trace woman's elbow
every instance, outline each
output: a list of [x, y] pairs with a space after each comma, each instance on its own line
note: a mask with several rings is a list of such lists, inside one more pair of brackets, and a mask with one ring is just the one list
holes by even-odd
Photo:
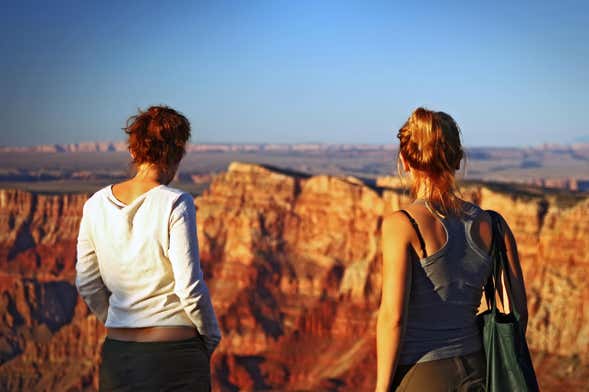
[[401, 328], [404, 323], [404, 318], [402, 312], [395, 312], [394, 310], [384, 309], [379, 309], [377, 323], [381, 326], [389, 328]]
[[75, 286], [80, 296], [86, 301], [88, 297], [98, 291], [93, 282], [83, 278], [78, 274], [75, 279]]

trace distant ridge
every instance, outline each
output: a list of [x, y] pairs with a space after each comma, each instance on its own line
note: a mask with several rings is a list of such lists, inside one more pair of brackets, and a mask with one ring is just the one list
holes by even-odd
[[[393, 144], [348, 144], [326, 143], [303, 143], [287, 144], [265, 143], [205, 143], [201, 144], [188, 144], [187, 152], [309, 152], [338, 151], [392, 151], [398, 148]], [[125, 141], [90, 141], [86, 142], [65, 144], [47, 144], [32, 146], [0, 146], [0, 152], [35, 152], [56, 153], [79, 152], [118, 152], [127, 151], [127, 145]], [[568, 152], [589, 151], [589, 141], [569, 144], [545, 144], [527, 147], [474, 147], [468, 148], [469, 152], [476, 154], [483, 151], [498, 150], [508, 150], [557, 152]]]
[[[288, 144], [262, 143], [224, 143], [194, 144], [190, 143], [187, 148], [187, 152], [205, 152], [209, 151], [214, 152], [270, 152], [274, 151], [279, 152], [302, 152], [325, 151], [366, 151], [395, 150], [395, 145], [344, 144], [310, 143]], [[87, 142], [67, 144], [49, 144], [33, 146], [0, 146], [0, 152], [43, 152], [54, 153], [77, 152], [110, 152], [127, 151], [127, 146], [125, 141], [116, 141], [110, 142], [106, 142]]]
[[67, 144], [48, 144], [33, 146], [0, 146], [0, 152], [48, 152], [52, 153], [69, 152], [103, 152], [126, 151], [126, 142], [122, 141], [115, 142], [86, 142]]

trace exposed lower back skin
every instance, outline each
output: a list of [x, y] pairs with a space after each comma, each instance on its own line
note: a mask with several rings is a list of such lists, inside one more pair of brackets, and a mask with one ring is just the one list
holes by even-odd
[[107, 328], [107, 334], [109, 338], [113, 339], [126, 341], [145, 342], [168, 341], [172, 341], [188, 339], [197, 336], [197, 332], [195, 328], [181, 326], [176, 327], [154, 327], [132, 328]]

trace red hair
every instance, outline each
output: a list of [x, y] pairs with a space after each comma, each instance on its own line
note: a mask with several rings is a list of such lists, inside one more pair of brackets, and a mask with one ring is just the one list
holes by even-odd
[[141, 109], [138, 114], [130, 117], [124, 130], [128, 135], [128, 149], [134, 155], [133, 162], [137, 165], [144, 163], [154, 164], [161, 170], [165, 170], [172, 166], [177, 165], [185, 154], [186, 143], [190, 136], [190, 124], [186, 117], [174, 110], [166, 106], [152, 106], [142, 113]]
[[425, 191], [425, 198], [439, 205], [443, 213], [461, 214], [460, 202], [456, 194], [458, 192], [455, 180], [455, 172], [458, 167], [463, 156], [463, 151], [460, 139], [460, 130], [453, 118], [444, 112], [435, 112], [420, 107], [415, 110], [397, 134], [400, 141], [400, 154], [413, 170], [412, 195], [416, 197], [419, 190]]

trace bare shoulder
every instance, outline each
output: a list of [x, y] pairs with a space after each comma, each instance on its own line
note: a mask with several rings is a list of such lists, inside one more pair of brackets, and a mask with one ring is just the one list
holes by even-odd
[[409, 240], [412, 232], [412, 227], [410, 222], [408, 218], [405, 213], [400, 210], [384, 215], [382, 226], [382, 235], [386, 237], [391, 237], [400, 239]]
[[383, 216], [383, 226], [394, 227], [398, 227], [408, 225], [410, 225], [409, 219], [402, 210], [398, 210]]
[[478, 246], [483, 249], [488, 253], [490, 253], [492, 244], [493, 236], [492, 221], [491, 217], [489, 213], [484, 211], [477, 216], [472, 225], [471, 234], [470, 232], [471, 237]]
[[476, 217], [474, 223], [476, 225], [480, 228], [479, 229], [485, 232], [491, 232], [492, 230], [492, 218], [489, 212], [485, 210], [482, 210]]

